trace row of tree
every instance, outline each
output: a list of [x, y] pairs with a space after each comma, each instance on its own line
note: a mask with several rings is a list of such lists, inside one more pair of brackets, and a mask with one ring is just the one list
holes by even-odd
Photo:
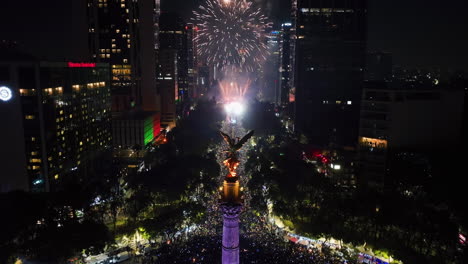
[[[332, 179], [318, 172], [316, 165], [302, 161], [300, 142], [281, 129], [271, 129], [271, 124], [265, 124], [265, 134], [255, 138], [257, 146], [250, 151], [245, 170], [250, 174], [249, 189], [252, 195], [251, 205], [260, 211], [266, 212], [266, 200], [272, 201], [275, 214], [280, 216], [293, 226], [297, 232], [313, 237], [333, 237], [355, 245], [369, 244], [378, 249], [383, 249], [407, 263], [451, 263], [458, 260], [458, 224], [454, 220], [454, 213], [447, 206], [434, 206], [434, 200], [427, 196], [405, 196], [396, 189], [382, 193], [340, 186]], [[252, 120], [260, 120], [264, 114], [270, 112], [271, 106], [259, 106], [257, 117], [251, 117]], [[260, 121], [254, 125], [263, 125]]]

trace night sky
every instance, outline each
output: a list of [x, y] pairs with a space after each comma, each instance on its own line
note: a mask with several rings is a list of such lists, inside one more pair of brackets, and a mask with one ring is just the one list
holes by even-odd
[[[381, 50], [393, 53], [395, 64], [411, 67], [426, 67], [457, 68], [468, 70], [468, 17], [465, 13], [468, 8], [468, 3], [463, 0], [369, 0], [369, 19], [368, 50]], [[44, 0], [38, 1], [28, 0], [26, 1], [4, 1], [0, 10], [0, 39], [16, 40], [26, 49], [39, 56], [46, 56], [52, 59], [87, 59], [87, 50], [85, 10], [84, 0], [65, 1], [61, 0]], [[289, 11], [289, 0], [256, 0], [269, 10], [265, 11], [276, 25], [288, 19]], [[197, 7], [202, 0], [161, 0], [163, 11], [179, 12], [187, 19], [190, 15], [192, 10]]]

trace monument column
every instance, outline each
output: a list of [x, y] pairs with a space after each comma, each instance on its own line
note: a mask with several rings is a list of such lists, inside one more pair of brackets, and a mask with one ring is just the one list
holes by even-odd
[[239, 216], [242, 210], [243, 198], [242, 191], [244, 190], [240, 186], [239, 178], [236, 171], [240, 163], [237, 153], [244, 143], [253, 135], [253, 131], [251, 131], [240, 140], [236, 141], [232, 140], [228, 135], [220, 131], [221, 134], [228, 145], [230, 150], [228, 152], [227, 159], [222, 162], [228, 168], [229, 172], [224, 178], [223, 185], [220, 189], [220, 209], [223, 215], [223, 228], [222, 251], [222, 264], [239, 264]]
[[239, 264], [239, 216], [241, 212], [242, 208], [241, 204], [226, 203], [220, 205], [223, 215], [223, 229], [222, 252], [222, 264]]

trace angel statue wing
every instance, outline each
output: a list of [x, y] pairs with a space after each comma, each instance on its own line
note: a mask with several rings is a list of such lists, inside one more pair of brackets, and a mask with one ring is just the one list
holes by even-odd
[[221, 135], [224, 139], [224, 141], [230, 146], [228, 147], [232, 147], [234, 144], [234, 143], [230, 137], [226, 134], [221, 131], [219, 131]]
[[252, 130], [246, 134], [243, 138], [239, 140], [235, 146], [234, 146], [236, 150], [239, 150], [248, 140], [249, 139], [251, 138], [254, 132], [254, 130]]

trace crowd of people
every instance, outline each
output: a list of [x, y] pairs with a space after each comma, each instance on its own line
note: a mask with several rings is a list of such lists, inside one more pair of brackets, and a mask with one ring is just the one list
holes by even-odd
[[[246, 211], [241, 217], [240, 228], [240, 263], [264, 264], [279, 263], [313, 263], [329, 264], [348, 263], [332, 250], [324, 250], [324, 248], [312, 247], [308, 247], [287, 241], [271, 228], [263, 218]], [[148, 252], [140, 259], [141, 263], [147, 264], [166, 263], [178, 263], [182, 264], [187, 263], [221, 263], [222, 245], [222, 219], [220, 214], [216, 215], [213, 210], [213, 217], [218, 217], [217, 221], [212, 222], [207, 220], [205, 224], [201, 225], [187, 236], [181, 236], [172, 241], [166, 241], [154, 249]]]
[[[247, 191], [244, 195], [244, 211], [240, 217], [240, 224], [239, 251], [240, 263], [265, 264], [281, 263], [282, 264], [293, 263], [297, 264], [306, 263], [336, 264], [341, 263], [349, 263], [344, 258], [324, 246], [315, 247], [296, 244], [284, 238], [277, 228], [270, 225], [264, 217], [256, 215], [248, 209], [251, 201], [249, 193]], [[222, 215], [218, 207], [217, 194], [205, 205], [207, 209], [205, 221], [190, 232], [177, 236], [173, 239], [164, 242], [150, 251], [146, 252], [140, 260], [141, 264], [172, 263], [184, 264], [205, 263], [210, 264], [221, 263], [222, 247]], [[220, 164], [224, 158], [224, 149], [220, 145], [218, 153], [218, 159]], [[244, 173], [240, 173], [243, 186], [249, 180]], [[243, 149], [239, 154], [240, 158], [244, 159], [247, 151]], [[240, 165], [239, 172], [243, 172], [243, 164]]]

